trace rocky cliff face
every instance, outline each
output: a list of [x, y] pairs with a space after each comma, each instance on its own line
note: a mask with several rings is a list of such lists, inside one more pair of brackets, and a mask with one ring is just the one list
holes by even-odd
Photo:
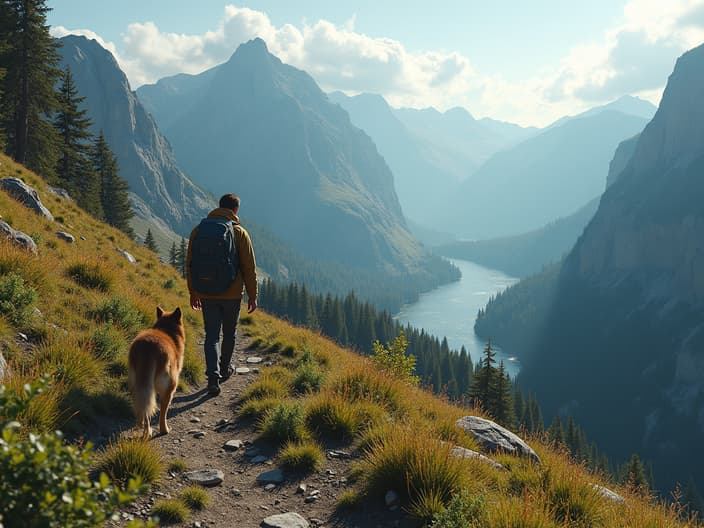
[[[263, 40], [255, 39], [239, 47], [228, 62], [204, 73], [208, 79], [193, 77], [163, 81], [146, 90], [153, 105], [174, 107], [174, 98], [179, 98], [182, 113], [174, 118], [166, 132], [174, 148], [179, 164], [201, 185], [213, 193], [236, 192], [242, 197], [242, 214], [269, 228], [285, 241], [312, 257], [341, 262], [352, 266], [393, 271], [405, 271], [421, 265], [423, 250], [408, 232], [395, 191], [391, 172], [369, 137], [351, 124], [347, 113], [329, 100], [308, 74], [285, 64], [269, 53]], [[187, 88], [196, 84], [201, 87], [195, 91]]]
[[213, 204], [213, 199], [195, 184], [177, 166], [170, 145], [130, 88], [128, 81], [112, 55], [95, 41], [79, 36], [67, 36], [59, 40], [61, 44], [62, 67], [70, 66], [80, 95], [85, 97], [84, 105], [93, 124], [92, 131], [97, 134], [101, 129], [118, 161], [120, 175], [128, 182], [137, 214], [144, 217], [155, 216], [161, 219], [173, 230], [184, 236]]
[[704, 439], [704, 304], [704, 74], [704, 45], [681, 56], [670, 78], [659, 109], [636, 142], [631, 159], [605, 193], [596, 214], [564, 264], [551, 311], [522, 375], [526, 388], [535, 389], [548, 405], [548, 412], [561, 409], [571, 411], [601, 445], [623, 457], [635, 450], [654, 462], [656, 479], [664, 486], [687, 481], [690, 475], [701, 480], [704, 463], [693, 451]]

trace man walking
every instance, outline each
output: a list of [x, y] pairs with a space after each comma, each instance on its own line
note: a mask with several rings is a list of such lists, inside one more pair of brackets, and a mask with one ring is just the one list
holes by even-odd
[[[186, 273], [191, 307], [195, 310], [202, 309], [205, 332], [204, 348], [209, 395], [216, 396], [220, 393], [220, 382], [229, 378], [235, 372], [231, 362], [235, 347], [236, 329], [245, 288], [248, 296], [248, 314], [257, 309], [257, 295], [258, 291], [255, 256], [249, 234], [239, 223], [238, 212], [241, 200], [234, 194], [226, 194], [219, 200], [219, 207], [210, 212], [207, 218], [194, 228], [190, 236], [186, 266]], [[218, 346], [222, 330], [222, 345]]]

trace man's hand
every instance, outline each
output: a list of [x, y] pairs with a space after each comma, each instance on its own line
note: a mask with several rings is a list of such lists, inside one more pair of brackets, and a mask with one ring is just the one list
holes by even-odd
[[248, 313], [250, 313], [254, 312], [257, 308], [257, 302], [256, 298], [252, 299], [251, 297], [249, 300], [248, 298]]
[[191, 294], [190, 299], [190, 305], [192, 309], [197, 311], [202, 309], [201, 308], [201, 302], [200, 298], [196, 297], [195, 295]]

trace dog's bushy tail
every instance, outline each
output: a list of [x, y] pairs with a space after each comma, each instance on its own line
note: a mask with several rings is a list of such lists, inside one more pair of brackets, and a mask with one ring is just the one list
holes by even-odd
[[156, 366], [155, 362], [148, 362], [145, 368], [137, 370], [130, 364], [128, 376], [130, 388], [133, 395], [134, 410], [138, 423], [143, 423], [146, 431], [148, 427], [149, 422], [156, 412], [157, 406], [156, 402], [154, 382]]

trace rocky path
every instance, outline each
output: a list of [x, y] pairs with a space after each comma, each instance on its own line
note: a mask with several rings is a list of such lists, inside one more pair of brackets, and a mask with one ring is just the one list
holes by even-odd
[[[327, 527], [396, 527], [405, 525], [400, 511], [390, 512], [382, 503], [374, 507], [337, 516], [335, 512], [337, 497], [349, 487], [346, 477], [354, 460], [348, 452], [328, 449], [326, 458], [320, 470], [303, 478], [281, 473], [276, 464], [276, 447], [258, 439], [255, 423], [237, 420], [238, 398], [246, 386], [257, 378], [259, 368], [271, 362], [263, 355], [261, 363], [251, 363], [259, 352], [249, 349], [250, 341], [245, 337], [238, 336], [236, 366], [250, 371], [235, 375], [222, 384], [222, 393], [217, 397], [209, 397], [204, 386], [196, 389], [191, 394], [177, 394], [169, 412], [170, 434], [152, 439], [163, 453], [165, 467], [174, 460], [184, 461], [188, 469], [182, 474], [167, 473], [148, 495], [141, 498], [121, 514], [121, 522], [113, 525], [124, 526], [130, 518], [147, 518], [154, 502], [162, 498], [176, 498], [182, 488], [193, 483], [187, 477], [191, 471], [208, 470], [204, 478], [215, 480], [203, 486], [211, 498], [206, 510], [191, 513], [186, 522], [174, 526], [193, 527], [251, 527], [270, 526], [278, 528]], [[283, 514], [291, 514], [287, 518], [275, 517]]]

